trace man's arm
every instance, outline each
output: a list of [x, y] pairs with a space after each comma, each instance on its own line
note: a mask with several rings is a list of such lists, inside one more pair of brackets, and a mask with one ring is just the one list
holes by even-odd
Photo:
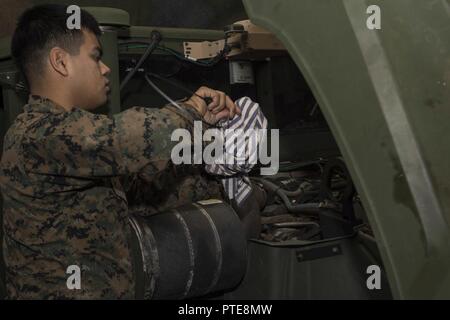
[[[95, 115], [82, 110], [73, 111], [63, 120], [58, 122], [53, 128], [40, 128], [39, 132], [34, 132], [30, 134], [23, 140], [22, 145], [24, 156], [27, 160], [24, 165], [26, 171], [39, 174], [46, 174], [88, 178], [120, 176], [137, 172], [145, 166], [163, 170], [170, 158], [171, 150], [176, 142], [172, 142], [170, 138], [173, 131], [178, 128], [190, 128], [188, 121], [165, 107], [160, 109], [152, 108], [134, 107], [116, 115], [111, 119], [103, 115]], [[196, 112], [190, 112], [194, 117]], [[200, 120], [200, 114], [195, 117]]]
[[[176, 145], [177, 141], [171, 141], [172, 132], [178, 128], [186, 128], [192, 132], [192, 122], [174, 111], [171, 107], [167, 106], [160, 109], [137, 107], [129, 109], [116, 115], [111, 119], [103, 115], [97, 115], [78, 109], [67, 114], [57, 115], [62, 118], [47, 122], [34, 132], [28, 134], [22, 142], [22, 150], [26, 161], [24, 165], [26, 171], [32, 173], [58, 175], [87, 178], [121, 176], [136, 173], [145, 167], [148, 174], [149, 168], [155, 173], [164, 169], [170, 159], [172, 148]], [[208, 107], [198, 96], [183, 103], [192, 120], [210, 119], [211, 123], [236, 111], [235, 107], [222, 98], [223, 93], [207, 88], [201, 87], [196, 94], [213, 98], [213, 102]]]

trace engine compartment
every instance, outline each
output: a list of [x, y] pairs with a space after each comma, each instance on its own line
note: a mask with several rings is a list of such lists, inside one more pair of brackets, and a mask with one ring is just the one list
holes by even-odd
[[224, 296], [228, 299], [392, 299], [386, 276], [381, 279], [381, 290], [370, 291], [366, 285], [368, 265], [382, 265], [376, 241], [369, 225], [360, 199], [355, 189], [345, 164], [341, 158], [329, 158], [294, 164], [282, 165], [278, 174], [271, 177], [256, 177], [251, 180], [266, 191], [267, 199], [261, 214], [262, 231], [259, 238], [250, 240], [249, 244], [248, 267], [246, 275], [239, 287]]
[[[317, 102], [303, 76], [287, 52], [275, 56], [235, 58], [230, 57], [207, 67], [194, 64], [162, 49], [167, 54], [153, 54], [143, 68], [152, 72], [159, 87], [175, 100], [186, 96], [186, 90], [176, 87], [174, 83], [194, 91], [197, 86], [205, 85], [224, 91], [234, 99], [247, 96], [259, 102], [269, 122], [269, 127], [280, 129], [280, 170], [275, 176], [261, 176], [255, 171], [249, 175], [254, 186], [264, 193], [264, 197], [260, 198], [261, 234], [248, 241], [248, 265], [246, 275], [237, 287], [220, 292], [212, 292], [206, 297], [240, 299], [295, 299], [328, 299], [339, 298], [362, 299], [392, 298], [386, 276], [382, 277], [382, 291], [369, 291], [366, 285], [367, 267], [372, 264], [383, 266], [373, 233], [370, 227], [360, 198], [354, 187], [351, 177], [337, 145]], [[166, 103], [163, 97], [148, 89], [141, 76], [130, 81], [122, 96], [122, 104], [125, 108], [152, 100], [156, 106]], [[120, 59], [121, 78], [136, 63], [138, 56], [128, 51], [139, 48], [126, 45]], [[235, 83], [232, 78], [232, 64], [244, 63], [246, 68], [251, 70], [252, 75], [247, 82]], [[311, 268], [317, 268], [315, 275], [311, 274]], [[334, 267], [338, 275], [333, 273]], [[348, 283], [344, 287], [342, 281]]]

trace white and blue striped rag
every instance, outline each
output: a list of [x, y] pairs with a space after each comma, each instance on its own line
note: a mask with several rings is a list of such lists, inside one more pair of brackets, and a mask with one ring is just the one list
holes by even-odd
[[266, 139], [267, 120], [262, 112], [258, 103], [254, 102], [248, 97], [243, 97], [234, 102], [241, 110], [241, 115], [235, 115], [233, 119], [219, 122], [218, 127], [225, 142], [223, 145], [223, 157], [219, 157], [215, 159], [213, 164], [207, 164], [205, 168], [211, 174], [224, 176], [222, 183], [226, 193], [230, 200], [235, 199], [237, 206], [248, 197], [252, 189], [251, 188], [250, 180], [247, 175], [257, 162], [258, 148]]

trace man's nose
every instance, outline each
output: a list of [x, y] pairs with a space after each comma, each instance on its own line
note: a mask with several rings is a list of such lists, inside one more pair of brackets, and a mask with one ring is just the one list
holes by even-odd
[[107, 65], [102, 62], [101, 63], [101, 69], [102, 75], [107, 76], [110, 74], [111, 70]]

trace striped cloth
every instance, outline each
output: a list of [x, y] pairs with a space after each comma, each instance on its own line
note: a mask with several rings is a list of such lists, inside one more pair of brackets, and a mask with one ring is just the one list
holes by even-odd
[[267, 120], [261, 110], [258, 103], [253, 102], [249, 97], [243, 97], [234, 102], [241, 110], [241, 115], [235, 115], [233, 119], [219, 122], [217, 126], [223, 140], [223, 155], [215, 158], [213, 164], [207, 164], [205, 168], [207, 172], [216, 175], [224, 176], [222, 182], [226, 193], [230, 200], [235, 199], [238, 206], [249, 196], [252, 189], [248, 174], [253, 167], [257, 163], [258, 155], [258, 145], [261, 145], [266, 139]]

